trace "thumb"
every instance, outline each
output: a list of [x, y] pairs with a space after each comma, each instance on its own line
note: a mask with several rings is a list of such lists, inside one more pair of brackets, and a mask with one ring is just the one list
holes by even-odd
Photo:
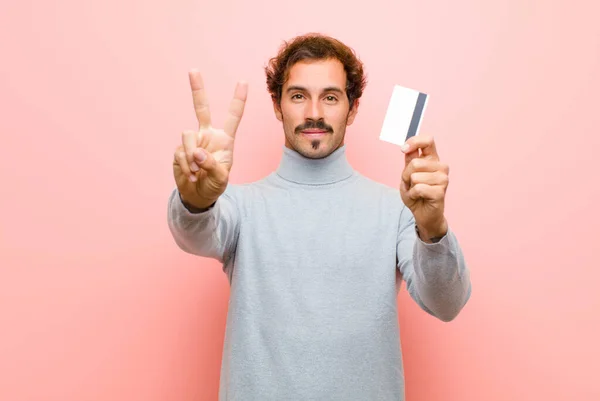
[[194, 161], [201, 169], [206, 171], [207, 175], [208, 176], [216, 180], [221, 182], [226, 180], [228, 175], [226, 169], [219, 163], [215, 159], [213, 155], [209, 152], [202, 148], [196, 148], [193, 154]]
[[408, 166], [411, 161], [416, 158], [420, 157], [419, 150], [419, 148], [415, 148], [414, 150], [407, 151], [405, 154], [405, 166]]

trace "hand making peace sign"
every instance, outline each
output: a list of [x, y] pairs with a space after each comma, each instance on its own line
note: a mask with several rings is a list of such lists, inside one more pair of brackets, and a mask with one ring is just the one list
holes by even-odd
[[175, 149], [173, 168], [174, 176], [181, 198], [185, 203], [197, 208], [205, 208], [213, 204], [221, 194], [225, 191], [233, 161], [233, 151], [236, 132], [242, 117], [248, 92], [248, 84], [242, 81], [237, 84], [223, 129], [217, 129], [212, 127], [208, 100], [201, 74], [195, 70], [191, 70], [189, 76], [194, 106], [200, 130], [187, 130], [182, 133], [182, 144]]

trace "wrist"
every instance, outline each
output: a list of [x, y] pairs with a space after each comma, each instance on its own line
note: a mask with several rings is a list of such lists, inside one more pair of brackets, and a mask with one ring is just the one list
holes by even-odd
[[215, 205], [216, 201], [208, 202], [204, 202], [201, 204], [192, 204], [185, 199], [178, 190], [179, 197], [181, 202], [186, 209], [191, 213], [201, 213], [207, 211], [213, 207]]
[[417, 234], [423, 242], [430, 243], [434, 243], [438, 242], [447, 234], [448, 230], [448, 225], [446, 220], [444, 219], [442, 223], [437, 224], [428, 226], [421, 225], [417, 223], [416, 228]]

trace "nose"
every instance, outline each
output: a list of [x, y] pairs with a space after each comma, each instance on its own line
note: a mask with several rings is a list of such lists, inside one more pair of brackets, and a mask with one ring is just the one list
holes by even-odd
[[305, 117], [307, 119], [318, 120], [323, 118], [323, 111], [322, 107], [321, 102], [317, 101], [308, 101], [310, 102], [306, 102]]

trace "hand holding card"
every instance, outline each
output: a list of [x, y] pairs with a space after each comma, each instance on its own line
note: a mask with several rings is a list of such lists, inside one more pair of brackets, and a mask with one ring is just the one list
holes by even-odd
[[424, 110], [427, 104], [428, 96], [423, 93], [396, 85], [394, 89], [379, 139], [401, 146], [401, 150], [405, 153], [405, 166], [402, 176], [400, 187], [401, 198], [404, 203], [412, 212], [416, 223], [419, 235], [424, 242], [438, 242], [447, 233], [448, 225], [444, 215], [444, 205], [445, 195], [448, 184], [449, 166], [440, 162], [433, 137], [418, 134], [419, 129]]

